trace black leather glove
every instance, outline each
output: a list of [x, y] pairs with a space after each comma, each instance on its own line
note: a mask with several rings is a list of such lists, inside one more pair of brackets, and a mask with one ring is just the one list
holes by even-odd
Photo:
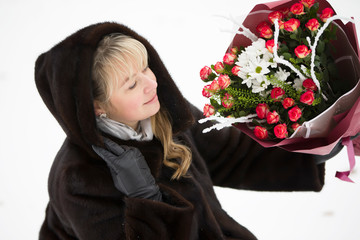
[[124, 145], [119, 145], [109, 139], [104, 138], [104, 144], [106, 149], [92, 145], [93, 150], [105, 161], [110, 169], [115, 186], [122, 193], [129, 197], [133, 197], [149, 199], [160, 201], [162, 200], [162, 195], [158, 187], [142, 154], [137, 148]]

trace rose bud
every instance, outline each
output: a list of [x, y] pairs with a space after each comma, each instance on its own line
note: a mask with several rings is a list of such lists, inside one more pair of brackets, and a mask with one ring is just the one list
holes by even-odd
[[282, 102], [283, 107], [286, 109], [287, 109], [293, 106], [295, 102], [292, 98], [285, 98]]
[[218, 73], [223, 73], [224, 69], [223, 63], [221, 62], [217, 62], [214, 66], [215, 71]]
[[271, 94], [271, 98], [274, 99], [280, 99], [285, 93], [285, 92], [282, 88], [278, 87], [276, 87], [272, 89]]
[[302, 84], [305, 89], [310, 90], [315, 92], [316, 90], [317, 92], [317, 87], [313, 80], [309, 78], [307, 79], [305, 79]]
[[300, 127], [300, 124], [298, 123], [293, 123], [291, 126], [294, 131], [299, 127]]
[[254, 135], [259, 139], [266, 139], [268, 136], [268, 132], [266, 128], [260, 126], [256, 126], [254, 130]]
[[297, 15], [301, 15], [304, 14], [304, 5], [301, 3], [297, 3], [293, 4], [290, 8], [290, 10], [293, 14]]
[[301, 2], [305, 7], [310, 8], [314, 5], [315, 1], [316, 0], [300, 0], [300, 4]]
[[319, 17], [323, 22], [326, 22], [328, 18], [332, 17], [334, 14], [334, 13], [333, 9], [329, 8], [327, 8], [323, 9], [323, 10]]
[[238, 52], [238, 48], [236, 47], [232, 47], [234, 48], [231, 48], [230, 52], [236, 55]]
[[213, 93], [215, 93], [219, 91], [220, 90], [220, 86], [216, 80], [213, 80], [210, 85], [209, 88], [209, 90]]
[[311, 49], [307, 49], [309, 48], [305, 45], [300, 45], [296, 47], [294, 51], [296, 56], [299, 58], [304, 58], [311, 53]]
[[[267, 40], [266, 43], [266, 48], [272, 53], [273, 53], [274, 43], [274, 39], [270, 39], [272, 40]], [[277, 50], [279, 48], [279, 44], [278, 43]]]
[[256, 27], [258, 28], [256, 28], [260, 35], [260, 37], [262, 37], [268, 39], [272, 37], [273, 35], [273, 30], [272, 30], [270, 25], [266, 22], [262, 22]]
[[297, 106], [294, 107], [288, 111], [288, 114], [289, 118], [292, 122], [296, 122], [302, 115], [302, 113], [301, 109]]
[[290, 12], [289, 8], [284, 7], [284, 8], [279, 9], [279, 10], [282, 14], [284, 18], [289, 17], [290, 13]]
[[207, 79], [212, 72], [212, 69], [210, 67], [206, 66], [204, 67], [200, 70], [200, 78], [203, 80], [207, 80]]
[[223, 58], [223, 62], [226, 64], [231, 65], [233, 65], [236, 58], [236, 55], [232, 53], [226, 53]]
[[287, 127], [285, 123], [283, 124], [278, 124], [278, 125], [274, 127], [274, 133], [277, 138], [281, 139], [286, 138], [288, 134], [287, 129]]
[[240, 67], [237, 65], [236, 65], [232, 68], [231, 72], [235, 75], [239, 75], [238, 74], [240, 71]]
[[218, 78], [218, 83], [221, 89], [225, 89], [226, 88], [230, 85], [231, 81], [229, 76], [227, 75], [220, 74], [220, 76]]
[[280, 20], [278, 21], [279, 27], [280, 30], [284, 29], [285, 23], [284, 21]]
[[292, 18], [290, 19], [284, 23], [284, 29], [290, 32], [292, 32], [296, 30], [297, 30], [300, 25], [300, 21], [298, 19]]
[[211, 117], [209, 116], [214, 115], [215, 111], [214, 107], [213, 106], [209, 104], [205, 104], [204, 108], [203, 109], [203, 115], [206, 117]]
[[282, 20], [283, 18], [283, 14], [279, 11], [275, 11], [271, 12], [268, 16], [268, 18], [271, 23], [274, 23], [275, 19]]
[[268, 105], [264, 103], [261, 103], [257, 105], [256, 110], [257, 115], [259, 119], [263, 119], [266, 118], [266, 117], [270, 110]]
[[273, 124], [277, 123], [280, 119], [280, 118], [279, 114], [275, 111], [271, 112], [268, 113], [266, 119], [267, 117], [267, 123], [269, 124]]
[[307, 91], [300, 96], [300, 102], [301, 102], [308, 105], [312, 105], [312, 104], [314, 100], [314, 93], [311, 91], [309, 90]]
[[222, 105], [226, 108], [231, 108], [233, 106], [234, 100], [232, 96], [230, 95], [231, 94], [225, 93], [224, 97], [222, 99]]
[[305, 25], [310, 31], [316, 31], [318, 29], [320, 25], [317, 19], [313, 18], [314, 19], [310, 19]]
[[212, 95], [210, 88], [210, 84], [205, 86], [204, 87], [202, 91], [202, 95], [207, 98], [211, 97]]

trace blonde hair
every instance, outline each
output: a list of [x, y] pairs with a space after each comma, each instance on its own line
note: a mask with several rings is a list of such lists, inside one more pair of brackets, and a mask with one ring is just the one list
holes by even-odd
[[[138, 41], [128, 36], [120, 34], [111, 34], [104, 37], [100, 42], [94, 55], [94, 59], [92, 71], [93, 85], [93, 95], [94, 99], [104, 106], [109, 106], [112, 91], [119, 83], [118, 79], [114, 79], [114, 76], [130, 76], [133, 74], [129, 71], [145, 68], [148, 64], [148, 57], [146, 49], [144, 45]], [[189, 148], [183, 144], [174, 142], [172, 131], [171, 119], [166, 110], [160, 107], [160, 111], [151, 118], [153, 132], [155, 137], [159, 139], [163, 146], [164, 152], [163, 164], [175, 170], [172, 179], [178, 179], [186, 174], [190, 166], [192, 154]]]

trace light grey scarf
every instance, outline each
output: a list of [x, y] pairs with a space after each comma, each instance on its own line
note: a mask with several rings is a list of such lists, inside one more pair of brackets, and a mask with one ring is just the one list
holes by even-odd
[[96, 119], [97, 127], [104, 132], [110, 135], [118, 138], [124, 140], [149, 141], [153, 139], [153, 135], [150, 118], [140, 121], [137, 131], [132, 128], [122, 123], [115, 121], [104, 116], [98, 116], [100, 117], [96, 117]]

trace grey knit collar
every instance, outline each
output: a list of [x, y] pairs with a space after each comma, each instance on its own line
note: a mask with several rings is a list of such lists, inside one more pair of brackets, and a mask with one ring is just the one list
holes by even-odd
[[97, 125], [98, 128], [105, 133], [123, 140], [149, 141], [153, 139], [153, 133], [151, 125], [151, 121], [150, 118], [140, 121], [138, 128], [138, 129], [134, 130], [134, 129], [122, 123], [113, 120], [103, 116], [98, 116], [100, 117], [96, 117], [96, 121]]

